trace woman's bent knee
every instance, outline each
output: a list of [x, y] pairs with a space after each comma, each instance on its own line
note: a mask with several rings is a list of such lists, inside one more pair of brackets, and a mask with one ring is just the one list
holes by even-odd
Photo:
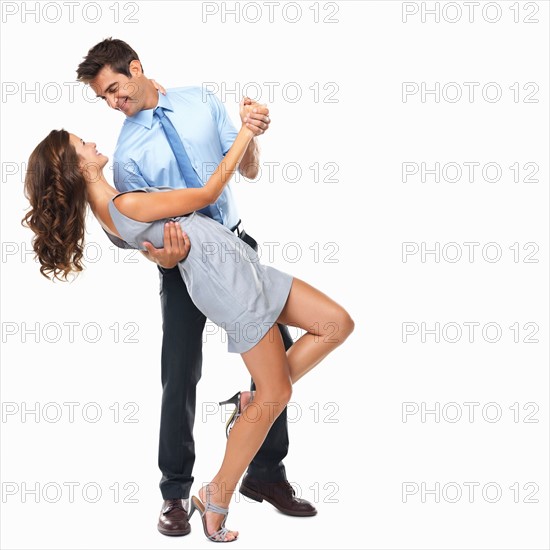
[[274, 408], [278, 415], [286, 407], [290, 400], [292, 393], [292, 385], [290, 381], [287, 383], [282, 383], [270, 388], [268, 392], [264, 392], [262, 399], [264, 399], [266, 403], [270, 403]]
[[339, 308], [338, 313], [337, 311], [336, 316], [335, 322], [337, 326], [337, 336], [339, 343], [343, 343], [347, 338], [354, 330], [355, 324], [353, 320], [347, 311], [343, 308]]
[[286, 407], [289, 402], [291, 398], [292, 392], [292, 385], [290, 382], [283, 384], [275, 391], [274, 399], [281, 411]]

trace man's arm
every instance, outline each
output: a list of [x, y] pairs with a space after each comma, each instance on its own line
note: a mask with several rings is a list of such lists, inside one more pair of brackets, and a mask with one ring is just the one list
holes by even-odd
[[[260, 150], [255, 137], [264, 133], [268, 128], [270, 123], [269, 110], [266, 105], [261, 105], [245, 96], [240, 103], [240, 117], [243, 125], [253, 132], [254, 138], [251, 142], [240, 163], [238, 169], [241, 174], [249, 179], [253, 179], [258, 175]], [[205, 91], [205, 97], [211, 109], [213, 117], [218, 129], [219, 138], [224, 155], [229, 150], [237, 134], [236, 130], [228, 115], [224, 105], [215, 94], [209, 93]]]
[[256, 138], [255, 138], [250, 142], [249, 146], [242, 159], [238, 169], [240, 174], [249, 179], [255, 179], [259, 173], [260, 151]]
[[[266, 105], [261, 105], [253, 101], [249, 97], [244, 97], [240, 104], [240, 114], [242, 122], [253, 132], [255, 136], [258, 136], [266, 132], [269, 127], [271, 120], [269, 116], [269, 110]], [[240, 174], [249, 179], [253, 179], [257, 177], [259, 171], [260, 153], [259, 146], [255, 137], [251, 142], [241, 161], [239, 168]], [[254, 106], [251, 113], [249, 106]]]

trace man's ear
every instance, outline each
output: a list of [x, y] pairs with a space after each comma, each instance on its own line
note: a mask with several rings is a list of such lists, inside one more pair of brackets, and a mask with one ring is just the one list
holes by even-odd
[[135, 59], [130, 62], [129, 69], [132, 76], [133, 77], [138, 77], [143, 75], [143, 72], [141, 64], [139, 60]]

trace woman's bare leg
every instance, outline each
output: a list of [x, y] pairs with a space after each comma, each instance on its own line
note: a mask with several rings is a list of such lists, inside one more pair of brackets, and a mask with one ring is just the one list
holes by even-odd
[[294, 278], [293, 285], [286, 304], [278, 320], [279, 323], [300, 328], [307, 331], [303, 336], [299, 338], [287, 352], [291, 378], [293, 384], [314, 367], [333, 350], [344, 342], [354, 329], [354, 323], [347, 311], [326, 295], [300, 279]]
[[[241, 355], [256, 385], [256, 389], [253, 401], [246, 406], [230, 431], [224, 458], [220, 469], [209, 485], [210, 498], [213, 503], [227, 508], [237, 484], [252, 459], [260, 447], [273, 423], [289, 401], [292, 389], [288, 363], [281, 336], [276, 324], [255, 347]], [[219, 514], [208, 512], [206, 516], [208, 533], [213, 533], [219, 529], [223, 517]], [[198, 493], [202, 501], [206, 503], [206, 491], [204, 486]], [[229, 540], [235, 538], [238, 533], [231, 530], [225, 539]]]
[[[292, 385], [345, 340], [353, 330], [354, 324], [348, 313], [329, 297], [301, 280], [295, 278], [286, 304], [277, 322], [303, 329], [307, 331], [286, 353], [278, 327], [274, 326], [256, 346], [242, 356], [256, 386], [256, 391], [253, 401], [246, 406], [230, 432], [222, 465], [210, 485], [211, 501], [221, 507], [228, 507], [237, 483], [262, 444], [272, 424], [290, 400]], [[207, 517], [207, 528], [210, 534], [219, 529], [222, 519], [222, 515], [208, 512]], [[198, 494], [205, 503], [206, 493], [204, 486]], [[238, 532], [231, 531], [227, 536], [228, 540], [236, 537]]]

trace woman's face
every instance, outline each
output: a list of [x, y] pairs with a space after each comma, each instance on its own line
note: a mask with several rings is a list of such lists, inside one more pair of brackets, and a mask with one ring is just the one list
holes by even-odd
[[96, 144], [92, 142], [86, 142], [74, 134], [70, 134], [70, 142], [75, 148], [77, 154], [81, 159], [83, 168], [92, 166], [101, 169], [108, 163], [108, 157], [102, 154], [97, 152]]

